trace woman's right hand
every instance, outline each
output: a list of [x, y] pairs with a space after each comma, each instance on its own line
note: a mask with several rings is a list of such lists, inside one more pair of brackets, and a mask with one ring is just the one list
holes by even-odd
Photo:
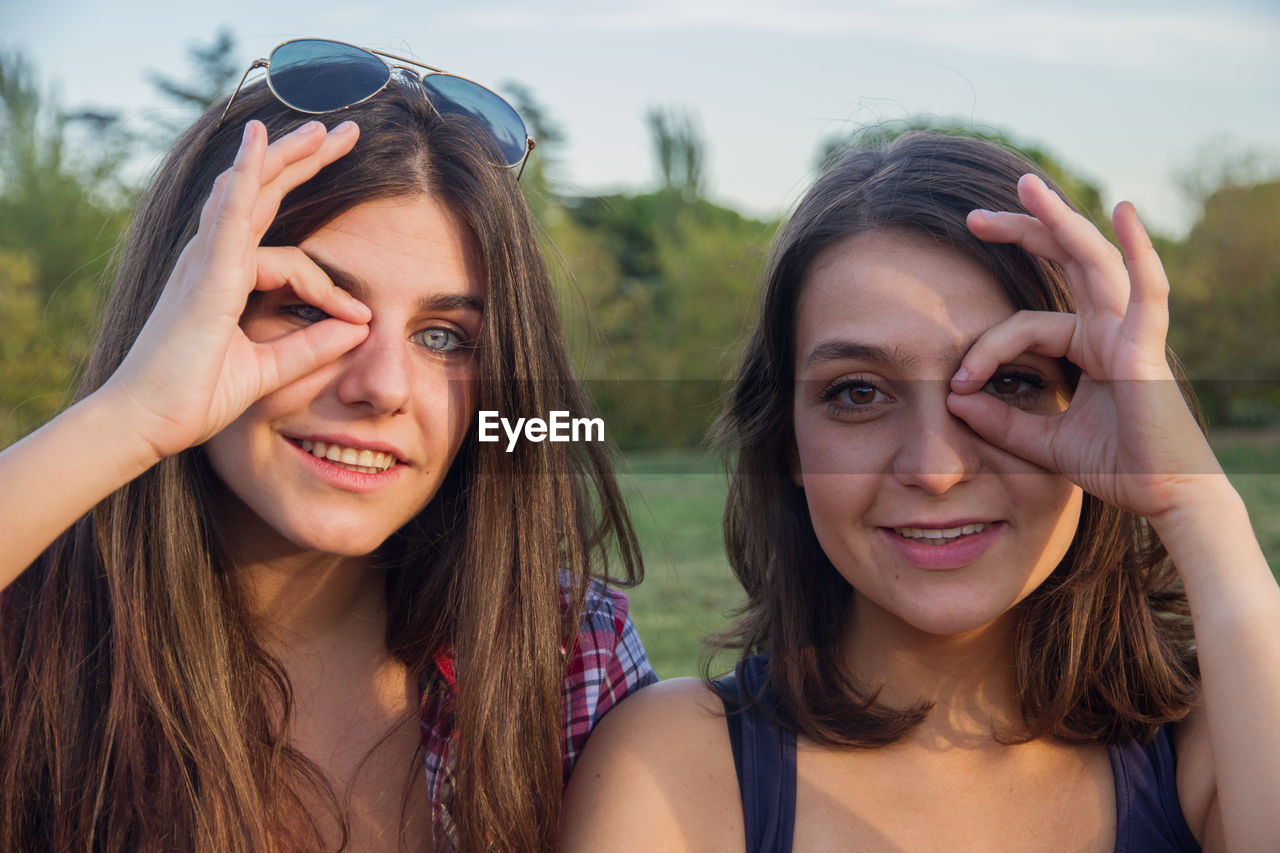
[[[369, 309], [334, 283], [297, 247], [260, 247], [260, 241], [273, 220], [284, 195], [351, 150], [358, 137], [357, 125], [348, 121], [327, 132], [321, 122], [311, 122], [268, 145], [264, 125], [250, 121], [232, 167], [218, 177], [200, 215], [198, 232], [183, 250], [156, 305], [124, 361], [99, 393], [114, 403], [158, 461], [210, 438], [263, 396], [329, 363], [360, 343], [368, 334]], [[329, 314], [330, 318], [267, 341], [250, 341], [238, 323], [251, 292], [290, 286], [302, 299]]]

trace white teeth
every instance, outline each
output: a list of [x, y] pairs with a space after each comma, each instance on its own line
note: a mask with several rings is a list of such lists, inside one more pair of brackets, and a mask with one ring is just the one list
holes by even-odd
[[301, 448], [319, 458], [326, 459], [342, 467], [367, 474], [376, 474], [390, 469], [397, 461], [393, 454], [367, 449], [347, 447], [323, 442], [304, 439], [299, 442]]
[[959, 527], [940, 529], [930, 529], [907, 527], [893, 529], [897, 534], [906, 538], [931, 544], [945, 544], [958, 538], [963, 535], [971, 535], [985, 530], [989, 525], [983, 523], [963, 525]]

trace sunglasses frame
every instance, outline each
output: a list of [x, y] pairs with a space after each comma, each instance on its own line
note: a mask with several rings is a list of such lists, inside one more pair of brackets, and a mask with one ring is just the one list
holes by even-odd
[[[252, 71], [259, 68], [266, 69], [266, 84], [277, 100], [294, 111], [315, 115], [341, 111], [366, 101], [380, 93], [389, 85], [395, 71], [405, 72], [413, 77], [421, 86], [427, 77], [437, 75], [452, 77], [469, 83], [492, 95], [510, 106], [506, 99], [487, 87], [471, 79], [457, 75], [412, 59], [382, 51], [332, 39], [312, 38], [299, 38], [285, 41], [272, 48], [267, 57], [254, 60], [246, 70], [229, 99], [217, 126], [221, 128], [235, 99]], [[326, 42], [354, 49], [381, 58], [388, 67], [388, 79], [372, 93], [358, 100], [333, 109], [316, 111], [296, 107], [278, 93], [272, 82], [270, 70], [270, 57], [282, 47], [295, 42]], [[519, 181], [529, 155], [537, 144], [524, 128], [526, 143], [523, 155], [517, 162], [493, 164], [508, 169], [519, 167], [516, 177]], [[424, 98], [437, 116], [444, 118], [423, 87]], [[524, 121], [512, 107], [523, 127]], [[421, 74], [416, 69], [425, 69], [429, 73]]]

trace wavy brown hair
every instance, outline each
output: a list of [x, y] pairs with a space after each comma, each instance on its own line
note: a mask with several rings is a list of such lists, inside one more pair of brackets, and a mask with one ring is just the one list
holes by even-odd
[[[0, 598], [0, 850], [316, 850], [331, 818], [343, 826], [341, 797], [285, 737], [292, 705], [288, 675], [256, 639], [218, 521], [219, 485], [198, 446], [162, 461], [75, 522]], [[593, 443], [522, 442], [513, 453], [469, 435], [435, 499], [375, 555], [386, 571], [387, 649], [429, 685], [439, 678], [431, 656], [451, 649], [459, 682], [454, 704], [457, 784], [452, 810], [463, 850], [552, 850], [562, 785], [560, 726], [564, 639], [575, 634], [592, 571], [613, 555], [623, 584], [639, 582], [639, 550], [603, 448]], [[525, 203], [511, 170], [496, 168], [471, 126], [436, 115], [416, 86], [394, 81], [382, 94], [324, 120], [355, 119], [362, 129], [356, 149], [286, 196], [263, 244], [295, 245], [337, 215], [371, 199], [426, 193], [450, 206], [477, 237], [488, 286], [480, 351], [479, 408], [528, 415], [588, 408], [569, 371], [551, 288]], [[179, 140], [142, 200], [123, 251], [101, 331], [77, 394], [80, 399], [103, 384], [122, 361], [155, 304], [183, 246], [191, 239], [215, 177], [232, 163], [245, 122], [258, 118], [274, 139], [312, 118], [287, 110], [260, 84], [244, 89], [221, 124], [221, 104], [204, 115]]]
[[[909, 233], [972, 258], [989, 270], [1016, 309], [1074, 311], [1062, 269], [1015, 246], [982, 242], [965, 227], [966, 216], [974, 208], [1026, 212], [1015, 191], [1019, 176], [1033, 171], [1053, 185], [1032, 163], [993, 143], [942, 134], [911, 133], [882, 148], [850, 152], [820, 177], [777, 236], [766, 269], [758, 323], [748, 343], [716, 435], [732, 456], [724, 532], [730, 564], [748, 595], [739, 620], [717, 643], [743, 655], [771, 651], [769, 671], [783, 723], [822, 743], [858, 746], [881, 746], [902, 737], [923, 719], [929, 707], [891, 708], [877, 701], [876, 691], [856, 682], [843, 663], [838, 639], [854, 590], [827, 559], [813, 530], [803, 493], [781, 460], [794, 459], [793, 401], [796, 307], [815, 259], [831, 247], [860, 234], [886, 229]], [[1052, 736], [1072, 741], [1109, 742], [1149, 738], [1160, 724], [1181, 718], [1198, 693], [1198, 677], [1187, 602], [1171, 562], [1146, 520], [1085, 494], [1078, 530], [1068, 551], [1051, 575], [1017, 607], [1013, 656], [1024, 727], [1017, 740]]]

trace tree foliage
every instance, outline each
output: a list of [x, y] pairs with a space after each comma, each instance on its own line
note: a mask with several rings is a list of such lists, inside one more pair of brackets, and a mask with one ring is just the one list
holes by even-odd
[[190, 65], [190, 79], [185, 81], [167, 74], [153, 70], [147, 73], [147, 79], [159, 92], [181, 109], [181, 114], [177, 119], [164, 122], [167, 133], [163, 144], [168, 145], [168, 138], [176, 137], [190, 121], [231, 94], [248, 65], [238, 58], [236, 39], [230, 30], [224, 27], [218, 30], [206, 44], [196, 43], [189, 46], [187, 52]]
[[75, 117], [62, 111], [52, 98], [42, 98], [30, 64], [19, 54], [0, 56], [0, 444], [7, 444], [45, 421], [62, 405], [78, 364], [88, 351], [100, 286], [109, 263], [111, 250], [125, 222], [130, 196], [118, 179], [125, 152], [104, 136], [95, 147], [73, 145]]
[[1170, 344], [1184, 360], [1214, 424], [1249, 426], [1275, 422], [1280, 416], [1280, 275], [1280, 179], [1250, 185], [1225, 184], [1204, 198], [1201, 215], [1183, 242], [1167, 253], [1166, 263], [1172, 283]]
[[[706, 147], [692, 112], [657, 108], [647, 115], [659, 181], [649, 192], [568, 197], [557, 189], [554, 178], [565, 133], [527, 88], [510, 82], [502, 85], [538, 142], [520, 182], [543, 232], [544, 247], [558, 292], [572, 361], [592, 392], [613, 440], [626, 448], [696, 445], [713, 418], [745, 332], [771, 234], [776, 224], [751, 219], [705, 198]], [[63, 402], [92, 334], [94, 312], [112, 248], [126, 221], [132, 193], [121, 178], [129, 135], [111, 111], [66, 112], [40, 91], [28, 62], [18, 55], [0, 56], [0, 443], [8, 443], [50, 417]], [[1202, 212], [1192, 231], [1180, 241], [1153, 235], [1173, 282], [1171, 341], [1200, 383], [1212, 418], [1221, 423], [1257, 423], [1280, 414], [1280, 275], [1280, 180], [1265, 177], [1257, 155], [1199, 171], [1187, 190]], [[854, 142], [921, 129], [991, 138], [1022, 152], [1042, 167], [1093, 220], [1109, 230], [1098, 186], [1038, 145], [958, 123], [921, 119], [862, 130]], [[222, 30], [207, 45], [192, 47], [191, 83], [153, 74], [154, 84], [175, 101], [200, 110], [229, 93], [242, 69], [231, 33]], [[848, 137], [826, 140], [819, 157], [827, 162], [851, 143]]]

